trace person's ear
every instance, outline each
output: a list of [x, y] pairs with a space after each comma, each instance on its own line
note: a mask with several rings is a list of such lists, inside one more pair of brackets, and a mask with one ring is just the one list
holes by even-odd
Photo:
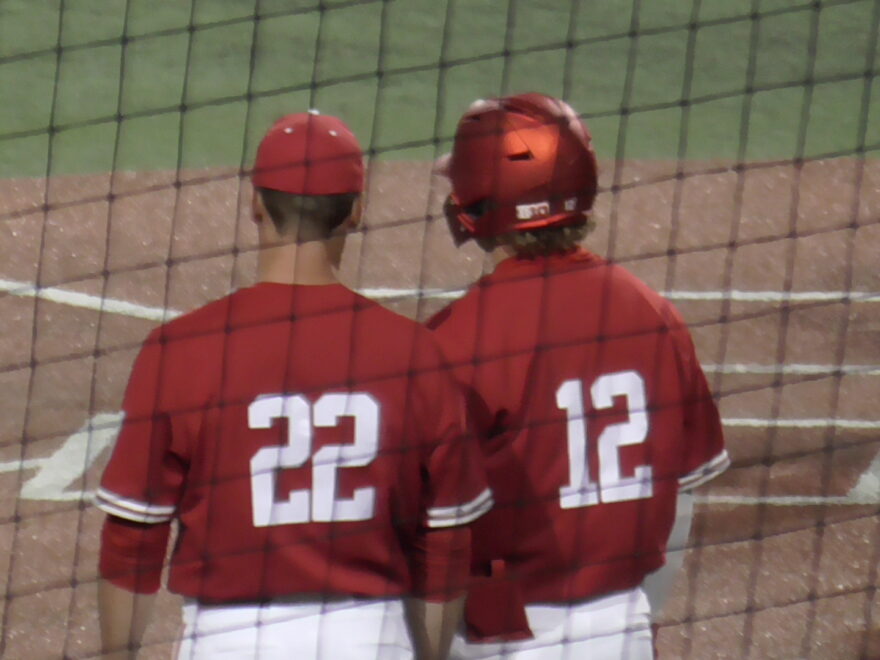
[[449, 172], [451, 157], [451, 153], [446, 153], [436, 158], [432, 167], [432, 174], [438, 175], [444, 177], [449, 178]]
[[354, 230], [360, 225], [363, 217], [365, 205], [364, 200], [364, 195], [360, 194], [355, 200], [352, 207], [352, 210], [345, 224], [348, 230]]
[[268, 214], [259, 191], [257, 188], [253, 188], [253, 192], [252, 196], [251, 205], [252, 220], [257, 224], [261, 224]]

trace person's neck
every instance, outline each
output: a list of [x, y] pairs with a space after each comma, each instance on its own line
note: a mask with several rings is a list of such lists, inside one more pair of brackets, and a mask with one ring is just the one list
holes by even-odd
[[327, 243], [322, 241], [310, 241], [299, 244], [291, 242], [261, 248], [258, 254], [258, 280], [262, 282], [305, 285], [326, 285], [339, 283], [337, 272], [337, 262], [333, 260], [332, 252]]
[[498, 266], [503, 261], [516, 255], [516, 251], [511, 247], [505, 244], [501, 244], [492, 249], [489, 254], [493, 268]]

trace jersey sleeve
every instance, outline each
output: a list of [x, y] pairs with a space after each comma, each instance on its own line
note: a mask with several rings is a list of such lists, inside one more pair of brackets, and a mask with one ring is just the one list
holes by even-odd
[[676, 313], [677, 320], [672, 329], [674, 339], [679, 358], [680, 374], [684, 383], [683, 392], [684, 450], [679, 478], [679, 489], [685, 491], [692, 490], [721, 474], [731, 463], [724, 445], [722, 426], [719, 413], [703, 371], [699, 363], [691, 336], [686, 326]]
[[119, 587], [135, 593], [154, 593], [159, 589], [164, 558], [170, 531], [170, 523], [151, 524], [137, 523], [112, 515], [107, 515], [102, 529], [99, 562], [100, 576]]
[[425, 524], [430, 528], [440, 528], [466, 524], [476, 519], [491, 508], [493, 501], [487, 482], [481, 454], [474, 438], [467, 428], [462, 391], [450, 373], [449, 367], [433, 339], [425, 333], [422, 352], [427, 357], [421, 361], [416, 378], [417, 399], [415, 403], [417, 429], [430, 429], [430, 437], [424, 438], [422, 464], [427, 483], [426, 517]]
[[165, 372], [170, 366], [167, 350], [161, 339], [161, 331], [157, 330], [148, 337], [135, 361], [126, 391], [123, 405], [124, 419], [112, 453], [95, 496], [95, 505], [108, 514], [137, 523], [164, 523], [173, 519], [182, 486], [185, 468], [181, 461], [172, 453], [172, 432], [171, 413], [161, 406], [162, 389], [171, 378]]

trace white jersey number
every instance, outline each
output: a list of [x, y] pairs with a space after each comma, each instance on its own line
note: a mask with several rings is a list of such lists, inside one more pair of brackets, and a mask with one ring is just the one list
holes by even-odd
[[[312, 406], [306, 397], [299, 395], [271, 395], [258, 397], [248, 408], [249, 427], [253, 429], [268, 429], [275, 419], [285, 418], [287, 422], [287, 445], [263, 447], [255, 453], [250, 462], [253, 523], [257, 527], [313, 522], [349, 521], [370, 520], [374, 515], [375, 489], [371, 487], [355, 488], [351, 498], [337, 498], [337, 469], [367, 466], [377, 456], [379, 433], [379, 404], [367, 393], [328, 393], [321, 396]], [[334, 427], [344, 415], [354, 419], [354, 444], [324, 446], [312, 455], [312, 435], [314, 427]], [[277, 474], [279, 470], [303, 467], [311, 459], [312, 468], [312, 488], [291, 490], [285, 500], [275, 500]]]
[[633, 476], [624, 476], [620, 469], [619, 447], [644, 443], [648, 432], [645, 385], [642, 377], [634, 370], [601, 375], [593, 384], [590, 391], [593, 409], [599, 410], [611, 408], [615, 396], [625, 396], [627, 401], [628, 421], [608, 425], [598, 437], [598, 483], [591, 479], [587, 446], [587, 420], [584, 413], [584, 397], [582, 380], [573, 379], [563, 382], [556, 392], [557, 407], [566, 411], [569, 470], [569, 483], [560, 488], [560, 506], [565, 509], [584, 507], [601, 503], [627, 501], [652, 497], [652, 467], [643, 465], [635, 467]]

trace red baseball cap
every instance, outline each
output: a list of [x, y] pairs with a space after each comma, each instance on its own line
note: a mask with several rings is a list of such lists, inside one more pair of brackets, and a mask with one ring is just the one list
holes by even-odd
[[361, 147], [353, 133], [340, 119], [311, 110], [309, 112], [286, 115], [272, 125], [262, 140], [258, 149], [252, 176], [253, 186], [295, 194], [310, 195], [324, 195], [362, 192], [364, 188], [364, 167]]

